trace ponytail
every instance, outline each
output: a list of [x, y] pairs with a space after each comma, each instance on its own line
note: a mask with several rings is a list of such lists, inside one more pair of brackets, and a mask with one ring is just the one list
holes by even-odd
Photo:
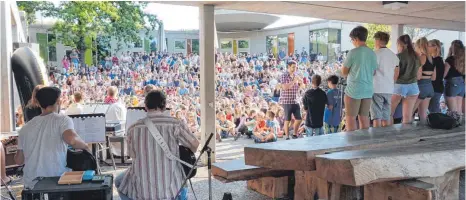
[[404, 46], [402, 47], [405, 49], [407, 49], [408, 53], [409, 54], [413, 56], [417, 55], [415, 53], [415, 52], [412, 42], [412, 41], [409, 35], [403, 35], [398, 38], [398, 43], [399, 43]]

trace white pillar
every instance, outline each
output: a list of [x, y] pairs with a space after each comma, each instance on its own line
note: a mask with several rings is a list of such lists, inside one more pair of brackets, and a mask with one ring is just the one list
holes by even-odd
[[1, 1], [0, 4], [0, 83], [3, 87], [0, 87], [0, 132], [9, 132], [13, 130], [12, 99], [11, 84], [11, 60], [10, 60], [13, 50], [12, 32], [11, 13], [10, 1]]
[[[200, 57], [201, 61], [200, 65], [201, 71], [200, 75], [201, 109], [201, 146], [205, 143], [210, 133], [214, 133], [214, 138], [210, 141], [209, 146], [214, 153], [212, 155], [212, 162], [215, 162], [215, 122], [216, 118], [215, 111], [215, 62], [214, 48], [215, 40], [214, 5], [204, 5], [199, 8], [200, 24], [199, 28], [200, 48]], [[207, 164], [207, 155], [206, 153], [202, 159], [205, 164]]]
[[404, 25], [400, 24], [393, 24], [395, 25], [391, 25], [391, 33], [390, 35], [391, 45], [390, 49], [395, 53], [397, 53], [398, 52], [397, 47], [397, 40], [402, 34], [403, 36], [403, 29]]

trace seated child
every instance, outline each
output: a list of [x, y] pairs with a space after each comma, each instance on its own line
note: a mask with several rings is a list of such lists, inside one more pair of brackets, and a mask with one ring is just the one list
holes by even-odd
[[278, 123], [275, 119], [275, 115], [272, 111], [268, 111], [267, 114], [267, 120], [265, 120], [265, 115], [264, 117], [263, 113], [259, 113], [257, 117], [258, 122], [253, 135], [255, 143], [262, 143], [273, 142], [277, 141]]
[[247, 118], [245, 123], [244, 123], [247, 127], [248, 130], [246, 134], [249, 140], [250, 139], [251, 139], [252, 134], [253, 136], [253, 131], [256, 125], [256, 112], [253, 108], [249, 113], [249, 116]]

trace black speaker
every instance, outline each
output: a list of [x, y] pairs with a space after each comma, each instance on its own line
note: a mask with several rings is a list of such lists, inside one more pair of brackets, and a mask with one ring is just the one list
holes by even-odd
[[60, 177], [48, 177], [40, 178], [38, 182], [35, 185], [33, 189], [24, 189], [22, 192], [22, 200], [89, 200], [113, 200], [113, 175], [106, 175], [104, 182], [98, 182], [84, 181], [80, 184], [72, 185], [58, 185], [58, 181]]

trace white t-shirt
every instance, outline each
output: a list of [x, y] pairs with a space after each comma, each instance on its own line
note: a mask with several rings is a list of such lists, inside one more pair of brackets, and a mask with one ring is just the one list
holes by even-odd
[[78, 103], [74, 103], [70, 105], [67, 109], [65, 113], [67, 114], [65, 115], [70, 115], [83, 114], [84, 110], [83, 112], [84, 108], [83, 105]]
[[395, 67], [399, 65], [399, 59], [390, 49], [386, 48], [382, 48], [375, 51], [377, 58], [378, 68], [377, 68], [373, 79], [374, 93], [393, 94], [394, 88], [394, 79]]
[[61, 176], [64, 172], [71, 171], [66, 165], [67, 145], [64, 141], [62, 136], [65, 130], [74, 129], [73, 121], [68, 116], [55, 113], [51, 113], [44, 116], [37, 116], [23, 126], [18, 132], [19, 136], [18, 140], [18, 148], [23, 151], [25, 159], [25, 165], [23, 169], [24, 174], [23, 177], [25, 187], [32, 187], [34, 184], [33, 180], [37, 177], [48, 177]]

